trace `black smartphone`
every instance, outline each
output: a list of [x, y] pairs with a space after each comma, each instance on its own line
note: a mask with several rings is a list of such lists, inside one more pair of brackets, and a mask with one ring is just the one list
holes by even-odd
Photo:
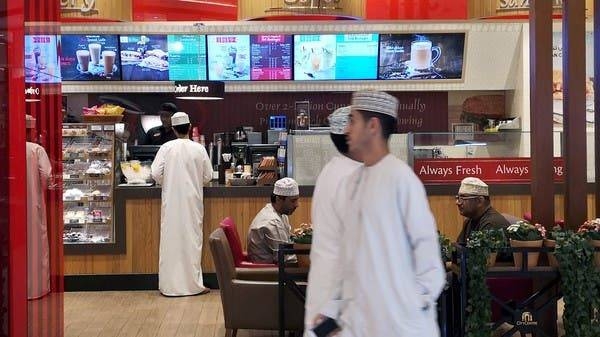
[[333, 332], [339, 329], [340, 328], [335, 319], [328, 317], [326, 317], [323, 321], [313, 328], [312, 330], [317, 337], [326, 337]]

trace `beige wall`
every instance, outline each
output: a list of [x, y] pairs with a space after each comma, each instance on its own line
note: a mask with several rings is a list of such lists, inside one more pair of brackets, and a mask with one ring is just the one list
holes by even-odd
[[[265, 16], [278, 15], [299, 14], [288, 11], [272, 11], [264, 12], [272, 8], [280, 8], [285, 6], [284, 1], [282, 0], [239, 0], [238, 5], [238, 19], [243, 20]], [[306, 10], [300, 11], [308, 14], [332, 14], [353, 16], [360, 17], [364, 17], [365, 9], [365, 1], [361, 0], [342, 0], [338, 6], [342, 10], [336, 10], [325, 13], [321, 11], [312, 11]]]
[[88, 11], [84, 12], [80, 10], [84, 4], [84, 0], [60, 0], [61, 6], [61, 18], [69, 18], [88, 19], [92, 20], [97, 19], [105, 19], [121, 21], [132, 21], [132, 5], [131, 0], [104, 0], [86, 1], [90, 4], [93, 3], [93, 7]]

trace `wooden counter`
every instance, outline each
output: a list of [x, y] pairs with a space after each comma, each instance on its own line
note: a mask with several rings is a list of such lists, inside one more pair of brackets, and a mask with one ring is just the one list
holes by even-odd
[[[124, 205], [114, 205], [123, 209], [124, 218], [116, 221], [124, 221], [125, 231], [125, 253], [114, 255], [65, 255], [65, 275], [93, 275], [158, 274], [158, 254], [160, 226], [160, 188], [152, 188], [118, 188], [116, 192], [123, 194]], [[202, 256], [203, 273], [215, 273], [207, 242], [210, 234], [224, 217], [232, 215], [236, 223], [245, 249], [248, 227], [255, 215], [269, 200], [272, 187], [220, 187], [212, 186], [205, 189], [204, 204], [205, 208], [203, 229], [204, 241]], [[426, 186], [431, 208], [441, 232], [455, 239], [461, 228], [463, 219], [457, 211], [454, 198], [457, 186]], [[529, 185], [498, 185], [490, 187], [493, 206], [500, 212], [520, 216], [530, 210]], [[305, 222], [310, 222], [310, 206], [313, 187], [303, 185], [300, 190], [301, 196], [298, 209], [290, 218], [293, 227]], [[564, 216], [563, 207], [564, 199], [563, 195], [555, 195], [556, 219]], [[594, 215], [594, 198], [591, 183], [588, 193], [588, 218]]]

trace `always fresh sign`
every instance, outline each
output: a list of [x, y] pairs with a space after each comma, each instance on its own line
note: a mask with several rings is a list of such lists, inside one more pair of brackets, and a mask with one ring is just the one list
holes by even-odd
[[[424, 183], [456, 183], [469, 176], [475, 176], [487, 182], [496, 183], [527, 183], [531, 181], [531, 158], [474, 158], [472, 159], [415, 159], [413, 167], [415, 172]], [[554, 181], [563, 181], [564, 177], [564, 164], [562, 158], [554, 158], [553, 164], [554, 174]]]

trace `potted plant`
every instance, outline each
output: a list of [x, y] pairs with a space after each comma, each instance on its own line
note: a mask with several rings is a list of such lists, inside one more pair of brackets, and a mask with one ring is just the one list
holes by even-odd
[[[600, 247], [600, 218], [595, 218], [597, 219], [585, 221], [579, 228], [577, 233], [583, 236], [590, 241], [591, 247]], [[600, 267], [600, 252], [595, 252], [594, 257], [595, 265]]]
[[450, 238], [444, 234], [438, 231], [438, 237], [441, 253], [442, 260], [445, 264], [450, 263], [452, 257], [452, 253], [453, 253], [455, 248], [452, 244], [452, 242]]
[[506, 246], [506, 239], [503, 229], [492, 229], [490, 230], [474, 231], [469, 237], [466, 244], [467, 252], [467, 274], [468, 295], [466, 323], [466, 337], [489, 337], [491, 333], [491, 329], [489, 323], [491, 320], [491, 296], [486, 281], [487, 265], [490, 265], [490, 255], [495, 254], [497, 249], [502, 248]]
[[[565, 232], [564, 223], [561, 222], [560, 224], [556, 224], [551, 230], [547, 232], [547, 236], [544, 240], [544, 246], [550, 248], [556, 248], [556, 242], [557, 238], [560, 234]], [[558, 267], [558, 261], [556, 257], [554, 252], [548, 252], [547, 254], [550, 267]]]
[[[292, 231], [291, 239], [294, 244], [294, 249], [306, 249], [310, 250], [311, 247], [313, 230], [311, 224], [303, 223]], [[310, 266], [310, 262], [309, 255], [305, 254], [297, 254], [298, 263], [299, 267], [306, 267]]]
[[[542, 247], [544, 239], [546, 235], [546, 231], [543, 225], [537, 223], [533, 225], [526, 221], [519, 221], [507, 227], [507, 235], [510, 241], [510, 246], [514, 248], [520, 248], [524, 247], [529, 248], [537, 248]], [[532, 253], [528, 253], [528, 267], [533, 267], [537, 265], [539, 257], [539, 252]], [[523, 253], [513, 253], [513, 255], [515, 266], [520, 267], [523, 265]]]

